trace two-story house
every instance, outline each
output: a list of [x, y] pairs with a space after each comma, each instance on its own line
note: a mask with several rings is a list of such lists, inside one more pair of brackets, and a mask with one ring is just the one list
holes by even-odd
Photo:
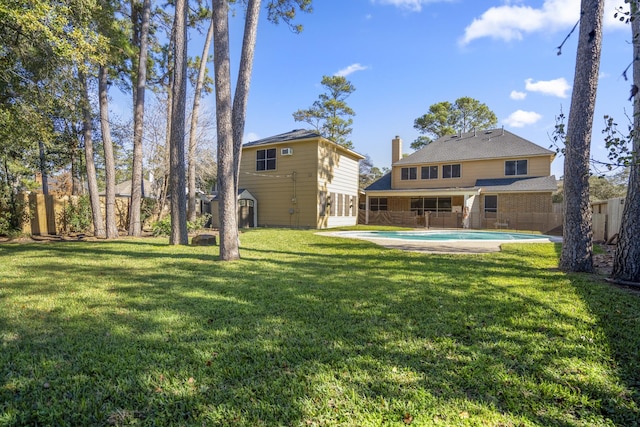
[[240, 168], [239, 187], [249, 192], [255, 199], [257, 226], [315, 228], [320, 229], [357, 224], [358, 212], [358, 192], [359, 162], [363, 156], [309, 130], [294, 130], [289, 132], [243, 144]]
[[556, 178], [551, 174], [551, 163], [555, 156], [555, 152], [548, 150], [503, 129], [492, 129], [441, 137], [406, 157], [402, 157], [402, 141], [398, 136], [392, 140], [392, 169], [389, 173], [366, 188], [365, 223], [400, 223], [407, 225], [454, 228], [514, 228], [547, 231], [558, 226], [558, 215], [552, 214], [552, 193], [557, 190]]

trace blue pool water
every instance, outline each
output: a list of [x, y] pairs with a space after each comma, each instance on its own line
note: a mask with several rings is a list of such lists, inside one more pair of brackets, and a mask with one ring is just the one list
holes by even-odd
[[507, 232], [479, 231], [472, 231], [466, 230], [464, 231], [379, 231], [351, 232], [343, 236], [348, 237], [372, 238], [385, 239], [413, 240], [424, 241], [452, 241], [465, 240], [488, 241], [507, 241], [530, 240], [553, 240], [550, 236], [538, 234], [531, 234]]

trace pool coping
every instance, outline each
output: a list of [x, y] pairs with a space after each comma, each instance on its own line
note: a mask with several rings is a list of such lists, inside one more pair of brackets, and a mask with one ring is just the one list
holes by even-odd
[[[322, 235], [336, 237], [366, 240], [387, 248], [396, 249], [414, 252], [429, 253], [468, 254], [499, 252], [503, 243], [538, 243], [561, 242], [562, 237], [551, 236], [538, 239], [514, 240], [493, 240], [481, 241], [477, 240], [455, 241], [438, 241], [434, 240], [430, 241], [407, 240], [388, 238], [377, 238], [354, 235], [363, 231], [354, 231], [352, 236], [346, 235], [349, 231], [320, 232], [316, 234]], [[454, 231], [449, 229], [438, 229], [438, 231]], [[426, 231], [423, 229], [417, 229], [413, 231]]]

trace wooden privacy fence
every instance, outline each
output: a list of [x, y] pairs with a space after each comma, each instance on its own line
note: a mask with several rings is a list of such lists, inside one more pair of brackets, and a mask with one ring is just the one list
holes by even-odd
[[614, 237], [619, 232], [623, 213], [625, 198], [613, 198], [606, 201], [595, 202], [591, 204], [592, 212], [593, 236], [594, 241], [599, 242], [605, 242]]
[[[470, 228], [483, 229], [504, 229], [530, 231], [538, 231], [544, 233], [558, 234], [563, 222], [563, 217], [561, 213], [531, 213], [514, 212], [502, 214], [490, 219], [478, 214], [470, 214], [469, 220]], [[368, 225], [390, 225], [410, 227], [449, 228], [463, 228], [463, 214], [453, 212], [433, 213], [423, 216], [418, 216], [415, 211], [369, 211]], [[358, 224], [366, 224], [366, 210], [359, 210]]]
[[[26, 203], [27, 215], [29, 220], [24, 223], [22, 229], [23, 233], [35, 235], [50, 235], [65, 234], [68, 230], [68, 218], [66, 218], [66, 209], [69, 203], [77, 203], [79, 196], [70, 196], [56, 197], [52, 195], [46, 195], [38, 193], [21, 193], [17, 196], [22, 198]], [[117, 227], [121, 230], [126, 230], [128, 226], [129, 197], [116, 197], [116, 221]], [[103, 217], [105, 213], [104, 197], [100, 197]]]

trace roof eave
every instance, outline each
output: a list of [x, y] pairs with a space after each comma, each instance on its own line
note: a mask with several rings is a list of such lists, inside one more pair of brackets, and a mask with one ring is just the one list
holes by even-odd
[[551, 156], [552, 162], [556, 155], [556, 153], [550, 152], [551, 153], [527, 154], [520, 155], [514, 156], [496, 156], [484, 157], [465, 159], [454, 158], [435, 161], [425, 162], [411, 162], [401, 163], [408, 158], [404, 158], [392, 164], [392, 166], [417, 166], [429, 164], [438, 164], [450, 162], [463, 162], [480, 161], [502, 159], [510, 159], [540, 157], [546, 157]]
[[365, 156], [358, 153], [354, 151], [342, 146], [324, 137], [320, 136], [310, 136], [308, 137], [298, 138], [294, 139], [278, 141], [273, 141], [256, 144], [249, 145], [243, 144], [242, 149], [249, 148], [270, 146], [274, 146], [291, 144], [305, 142], [318, 141], [322, 141], [327, 142], [336, 146], [340, 150], [348, 153], [359, 160], [365, 159]]
[[365, 192], [367, 196], [403, 196], [407, 197], [416, 196], [443, 195], [441, 194], [452, 195], [479, 195], [481, 190], [479, 187], [471, 187], [469, 188], [453, 188], [431, 189], [413, 189], [391, 190], [366, 190]]

